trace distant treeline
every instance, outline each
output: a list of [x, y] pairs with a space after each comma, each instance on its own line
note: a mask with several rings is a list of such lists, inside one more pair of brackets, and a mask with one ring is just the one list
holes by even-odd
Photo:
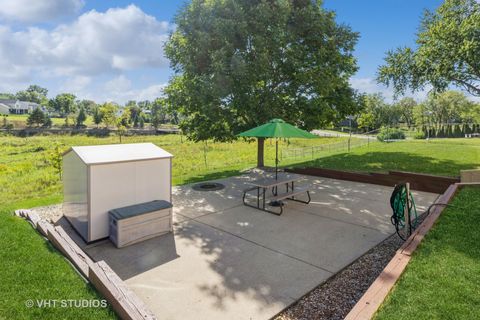
[[469, 134], [480, 133], [480, 124], [445, 124], [447, 125], [434, 126], [430, 127], [422, 126], [421, 130], [425, 137], [448, 138], [453, 138], [464, 137]]

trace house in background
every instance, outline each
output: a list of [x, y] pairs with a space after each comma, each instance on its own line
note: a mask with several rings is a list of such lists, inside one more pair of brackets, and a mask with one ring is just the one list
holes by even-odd
[[6, 115], [10, 114], [10, 107], [7, 105], [1, 102], [0, 103], [0, 115]]
[[37, 108], [41, 108], [43, 110], [41, 111], [46, 111], [45, 108], [36, 103], [33, 102], [23, 101], [12, 99], [0, 99], [0, 114], [28, 114], [30, 113]]

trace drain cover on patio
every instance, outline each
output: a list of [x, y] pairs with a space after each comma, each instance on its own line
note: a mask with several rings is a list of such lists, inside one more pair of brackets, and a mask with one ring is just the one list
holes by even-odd
[[225, 185], [221, 184], [222, 183], [210, 182], [207, 182], [203, 183], [199, 183], [192, 186], [193, 189], [197, 191], [214, 191], [221, 190], [225, 188]]

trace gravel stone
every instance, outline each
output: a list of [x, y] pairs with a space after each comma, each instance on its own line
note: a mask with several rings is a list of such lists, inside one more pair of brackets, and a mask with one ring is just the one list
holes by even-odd
[[40, 207], [36, 207], [29, 210], [35, 211], [42, 219], [43, 219], [54, 224], [63, 216], [63, 208], [62, 204], [57, 204], [53, 205], [46, 206]]

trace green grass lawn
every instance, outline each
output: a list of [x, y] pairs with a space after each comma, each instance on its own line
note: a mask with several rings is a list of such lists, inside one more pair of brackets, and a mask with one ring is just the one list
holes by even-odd
[[[28, 115], [24, 114], [23, 115], [19, 114], [18, 115], [12, 114], [11, 114], [7, 116], [7, 121], [13, 124], [15, 128], [21, 128], [26, 126]], [[64, 125], [65, 123], [65, 118], [57, 118], [53, 117], [52, 119], [51, 117], [52, 123], [53, 125], [59, 127]], [[88, 126], [94, 126], [93, 119], [91, 116], [87, 116], [87, 118], [84, 124]], [[69, 124], [72, 125], [72, 123]], [[2, 118], [3, 120], [3, 115]]]
[[478, 230], [480, 218], [480, 187], [468, 187], [460, 191], [451, 203], [451, 207], [446, 208], [435, 225], [417, 249], [405, 271], [375, 317], [376, 320], [411, 319], [480, 319], [480, 254], [480, 234]]
[[372, 144], [354, 149], [349, 153], [335, 154], [300, 164], [300, 166], [315, 166], [332, 169], [358, 171], [371, 172], [385, 172], [389, 170], [394, 170], [407, 171], [447, 176], [460, 176], [460, 170], [467, 169], [480, 168], [480, 139], [434, 139], [429, 141], [421, 140], [412, 140], [388, 143], [384, 143], [376, 142]]
[[[35, 301], [45, 299], [59, 300], [98, 300], [103, 299], [90, 284], [86, 283], [48, 241], [44, 240], [26, 221], [10, 215], [15, 206], [6, 206], [2, 205], [0, 213], [0, 319], [112, 319], [117, 318], [110, 308], [69, 308], [55, 307], [43, 308], [26, 306], [27, 300]], [[39, 200], [30, 200], [18, 203], [17, 206], [28, 207], [48, 204], [59, 201], [58, 197], [49, 197]]]

